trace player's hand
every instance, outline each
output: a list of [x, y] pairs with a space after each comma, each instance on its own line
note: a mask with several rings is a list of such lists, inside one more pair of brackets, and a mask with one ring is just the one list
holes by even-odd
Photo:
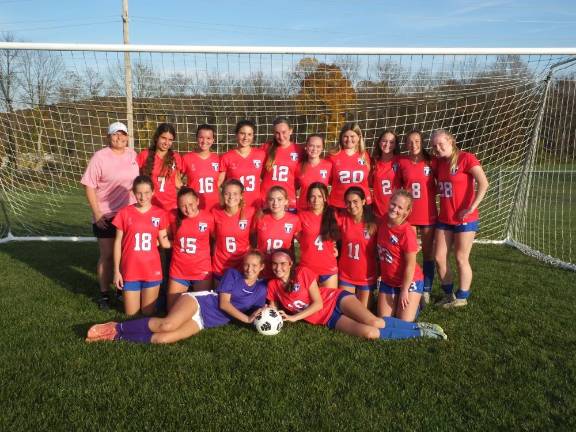
[[95, 224], [98, 228], [102, 230], [106, 230], [109, 226], [110, 222], [110, 220], [104, 216], [101, 216], [95, 223]]
[[257, 308], [249, 317], [248, 315], [248, 320], [247, 322], [248, 324], [253, 323], [257, 315], [261, 312], [263, 308]]
[[122, 274], [121, 276], [120, 272], [115, 272], [113, 282], [114, 286], [119, 290], [123, 288], [124, 284]]
[[469, 209], [465, 209], [458, 211], [456, 215], [457, 220], [459, 220], [463, 221], [467, 215], [468, 217], [468, 215], [473, 212]]
[[283, 319], [284, 321], [289, 322], [294, 322], [293, 316], [291, 315], [285, 314], [287, 313], [283, 310], [280, 310], [278, 311], [280, 315]]
[[401, 305], [402, 309], [406, 309], [408, 306], [410, 302], [409, 299], [409, 292], [407, 291], [401, 290], [399, 300], [399, 304]]

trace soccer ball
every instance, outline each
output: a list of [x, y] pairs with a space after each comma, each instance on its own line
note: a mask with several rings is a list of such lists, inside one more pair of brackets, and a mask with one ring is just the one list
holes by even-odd
[[281, 316], [277, 310], [272, 308], [264, 308], [256, 317], [254, 321], [254, 325], [259, 333], [267, 336], [271, 336], [275, 335], [279, 333], [283, 325], [283, 320]]

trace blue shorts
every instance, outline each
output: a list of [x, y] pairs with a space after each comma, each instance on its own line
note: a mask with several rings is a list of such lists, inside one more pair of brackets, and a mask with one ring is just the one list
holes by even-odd
[[[380, 280], [379, 285], [379, 292], [390, 295], [400, 295], [401, 287], [393, 287], [387, 284]], [[422, 294], [424, 291], [424, 280], [416, 280], [418, 281], [413, 281], [409, 288], [408, 292], [414, 292]]]
[[340, 304], [343, 298], [353, 294], [347, 291], [342, 291], [338, 296], [337, 302], [332, 314], [328, 321], [326, 325], [329, 329], [333, 329], [337, 326], [336, 325], [342, 314], [342, 312], [340, 308]]
[[141, 280], [137, 281], [124, 281], [123, 291], [140, 291], [144, 289], [155, 287], [160, 285], [162, 281], [161, 280], [155, 281], [144, 281]]
[[171, 276], [170, 280], [172, 280], [182, 285], [183, 285], [187, 288], [194, 285], [194, 283], [200, 281], [198, 280], [187, 280], [185, 279], [173, 278]]
[[336, 276], [336, 274], [327, 274], [325, 275], [319, 275], [318, 278], [318, 282], [321, 283], [322, 283], [334, 276]]
[[460, 224], [447, 224], [440, 222], [436, 222], [436, 229], [445, 230], [450, 231], [454, 233], [473, 232], [477, 232], [479, 229], [479, 221], [477, 220], [475, 221], [467, 222]]
[[356, 290], [361, 291], [371, 291], [375, 289], [377, 285], [376, 283], [368, 285], [357, 285], [350, 282], [345, 281], [341, 279], [339, 281], [339, 285], [342, 286], [353, 288]]

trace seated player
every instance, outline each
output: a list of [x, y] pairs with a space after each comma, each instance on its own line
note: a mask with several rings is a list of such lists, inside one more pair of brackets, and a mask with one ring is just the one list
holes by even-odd
[[264, 261], [263, 254], [258, 251], [250, 251], [244, 256], [243, 274], [234, 269], [229, 269], [224, 275], [218, 287], [216, 292], [198, 292], [181, 294], [166, 318], [144, 318], [121, 323], [111, 322], [92, 326], [88, 331], [86, 342], [93, 342], [107, 340], [115, 341], [122, 340], [139, 343], [172, 343], [198, 334], [201, 330], [225, 325], [234, 319], [244, 323], [252, 323], [265, 302], [266, 292], [266, 283], [258, 278], [264, 267]]

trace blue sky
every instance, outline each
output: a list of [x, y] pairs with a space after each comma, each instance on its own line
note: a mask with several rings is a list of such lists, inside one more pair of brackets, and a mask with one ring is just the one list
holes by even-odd
[[[472, 1], [398, 0], [380, 1], [358, 0], [287, 0], [274, 2], [246, 0], [179, 1], [173, 0], [130, 0], [130, 39], [133, 44], [244, 45], [365, 47], [576, 47], [576, 0], [484, 0]], [[13, 32], [18, 39], [33, 42], [95, 43], [122, 43], [121, 0], [0, 0], [0, 30]]]

